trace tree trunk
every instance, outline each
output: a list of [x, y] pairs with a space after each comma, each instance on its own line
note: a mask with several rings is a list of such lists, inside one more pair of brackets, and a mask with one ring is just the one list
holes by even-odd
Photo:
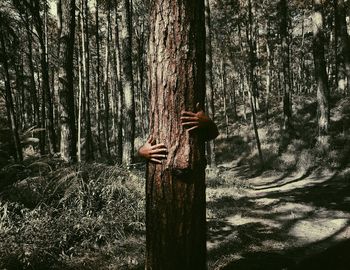
[[[336, 3], [336, 24], [335, 28], [338, 37], [339, 34], [339, 48], [337, 56], [338, 70], [337, 68], [338, 88], [345, 94], [350, 94], [350, 38], [347, 30], [346, 13], [346, 9], [345, 5], [344, 0], [334, 0]], [[338, 76], [338, 72], [340, 73]]]
[[121, 53], [120, 49], [119, 30], [118, 16], [117, 5], [115, 8], [115, 37], [116, 59], [116, 64], [115, 69], [117, 80], [117, 93], [118, 97], [117, 112], [117, 139], [116, 137], [117, 143], [116, 142], [117, 149], [117, 163], [120, 164], [122, 163], [123, 149], [123, 103], [124, 105], [123, 98], [123, 90], [121, 78]]
[[180, 116], [182, 110], [194, 111], [197, 102], [204, 108], [205, 92], [205, 27], [204, 0], [182, 0], [178, 1], [162, 0], [155, 0], [151, 8], [151, 28], [149, 50], [149, 87], [151, 100], [150, 105], [150, 133], [157, 143], [164, 143], [169, 150], [167, 158], [162, 164], [149, 163], [147, 170], [146, 195], [146, 269], [162, 269], [173, 270], [206, 269], [206, 230], [205, 197], [205, 159], [204, 154], [205, 144], [195, 132], [190, 134], [181, 127]]
[[270, 100], [271, 84], [271, 71], [272, 61], [270, 45], [270, 39], [269, 41], [270, 35], [270, 22], [268, 19], [267, 24], [267, 34], [266, 47], [267, 57], [266, 76], [266, 90], [265, 103], [266, 121], [270, 120], [269, 119], [269, 109], [270, 103], [269, 105]]
[[227, 103], [226, 78], [226, 69], [224, 59], [221, 59], [221, 65], [220, 63], [221, 69], [221, 85], [223, 93], [222, 95], [223, 101], [223, 106], [225, 122], [226, 132], [226, 138], [228, 137], [229, 133], [229, 122], [227, 108]]
[[132, 16], [131, 9], [130, 0], [123, 0], [122, 19], [122, 27], [123, 27], [121, 39], [121, 55], [122, 73], [122, 77], [124, 100], [123, 122], [124, 126], [124, 133], [123, 156], [123, 163], [128, 164], [132, 164], [134, 157], [134, 148], [135, 126], [135, 105], [134, 92], [133, 79], [132, 56]]
[[89, 39], [88, 16], [88, 5], [87, 0], [82, 0], [82, 7], [81, 9], [83, 13], [82, 16], [81, 28], [82, 34], [82, 54], [84, 81], [85, 99], [86, 97], [85, 108], [85, 121], [86, 137], [85, 141], [86, 159], [88, 161], [94, 160], [93, 149], [93, 145], [91, 125], [91, 113], [90, 108], [91, 104], [90, 95], [90, 60]]
[[[210, 0], [205, 0], [205, 14], [206, 36], [206, 41], [207, 39], [206, 48], [206, 89], [207, 111], [209, 116], [215, 123], [215, 116], [214, 97], [213, 74], [212, 46], [211, 22], [210, 7]], [[207, 142], [207, 149], [209, 158], [209, 162], [208, 162], [210, 166], [215, 167], [216, 165], [215, 145], [214, 140], [210, 140], [212, 141]]]
[[[28, 12], [25, 13], [26, 19], [26, 31], [28, 42], [28, 61], [30, 73], [30, 93], [31, 101], [33, 105], [34, 117], [34, 124], [38, 127], [40, 127], [40, 120], [39, 105], [36, 90], [36, 86], [34, 74], [33, 52], [32, 41], [32, 37], [31, 33], [32, 31], [31, 27], [29, 24]], [[42, 143], [41, 141], [40, 144]]]
[[110, 153], [109, 122], [110, 111], [109, 100], [109, 87], [108, 82], [109, 68], [109, 64], [110, 44], [109, 46], [110, 39], [111, 17], [110, 11], [111, 5], [110, 0], [107, 0], [107, 17], [106, 34], [105, 55], [105, 65], [103, 81], [104, 99], [104, 135], [106, 152], [108, 157], [110, 157]]
[[101, 129], [101, 109], [102, 111], [101, 104], [101, 80], [100, 75], [101, 77], [100, 67], [101, 63], [100, 58], [100, 47], [99, 26], [99, 9], [97, 0], [96, 0], [95, 11], [95, 15], [96, 27], [95, 31], [96, 47], [97, 62], [96, 67], [96, 90], [97, 88], [96, 95], [97, 96], [96, 103], [96, 107], [97, 111], [96, 115], [97, 121], [97, 131], [98, 147], [100, 155], [101, 156], [102, 156], [102, 152]]
[[[40, 62], [42, 77], [42, 100], [43, 104], [42, 111], [42, 119], [41, 119], [43, 127], [47, 127], [48, 132], [49, 136], [49, 150], [51, 154], [57, 152], [56, 141], [56, 136], [54, 128], [53, 107], [51, 93], [50, 89], [49, 70], [48, 62], [47, 45], [47, 8], [47, 4], [45, 0], [44, 7], [44, 18], [42, 19], [40, 15], [40, 9], [38, 1], [31, 1], [29, 8], [34, 18], [34, 23], [35, 27], [38, 37], [40, 48]], [[47, 112], [47, 120], [46, 117], [46, 110]]]
[[[78, 59], [77, 63], [78, 67], [78, 105], [77, 109], [78, 113], [77, 122], [77, 161], [81, 163], [81, 137], [82, 115], [81, 117], [82, 111], [82, 91], [83, 93], [82, 71], [83, 61], [82, 56], [85, 52], [82, 52], [84, 44], [82, 40], [81, 42], [79, 36], [78, 38], [78, 50], [77, 55], [78, 53]], [[81, 12], [79, 12], [79, 16], [78, 23], [82, 24], [82, 16]], [[83, 31], [82, 34], [83, 36]]]
[[312, 19], [313, 23], [313, 48], [315, 71], [315, 76], [317, 87], [318, 116], [319, 142], [324, 143], [329, 131], [329, 98], [328, 79], [326, 71], [326, 66], [324, 50], [323, 15], [323, 5], [322, 0], [314, 0], [314, 10]]
[[5, 32], [2, 25], [1, 14], [0, 17], [0, 37], [2, 57], [1, 58], [3, 66], [4, 71], [5, 91], [5, 100], [7, 112], [8, 120], [10, 127], [15, 148], [14, 158], [18, 162], [23, 162], [23, 157], [21, 143], [19, 138], [18, 129], [18, 125], [15, 113], [14, 105], [11, 90], [10, 76], [9, 72], [8, 59], [4, 37]]
[[292, 122], [291, 99], [291, 87], [290, 64], [289, 41], [289, 35], [288, 31], [289, 25], [289, 15], [287, 1], [285, 0], [281, 0], [279, 4], [279, 9], [281, 21], [280, 22], [281, 49], [282, 51], [281, 55], [283, 79], [283, 109], [284, 115], [283, 128], [286, 132], [290, 132], [292, 129]]
[[73, 68], [74, 41], [75, 37], [75, 0], [62, 0], [62, 14], [59, 14], [61, 20], [60, 53], [60, 58], [59, 79], [60, 87], [59, 91], [60, 103], [60, 120], [61, 136], [60, 149], [61, 157], [64, 161], [69, 162], [76, 161], [76, 156], [77, 152], [76, 143], [77, 139], [75, 121], [74, 101]]
[[249, 6], [249, 15], [248, 19], [249, 21], [249, 25], [246, 30], [248, 43], [249, 47], [249, 72], [248, 70], [249, 78], [249, 89], [250, 95], [249, 100], [251, 108], [251, 118], [253, 126], [256, 142], [261, 168], [263, 168], [264, 164], [259, 135], [257, 123], [256, 118], [256, 103], [257, 95], [256, 68], [256, 64], [257, 58], [255, 53], [256, 49], [254, 44], [256, 43], [254, 39], [253, 30], [253, 19], [252, 4], [252, 0], [249, 0], [248, 4]]

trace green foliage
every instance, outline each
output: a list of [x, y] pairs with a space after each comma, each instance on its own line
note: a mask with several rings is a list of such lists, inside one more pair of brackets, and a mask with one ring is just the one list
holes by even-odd
[[[29, 177], [15, 184], [3, 194], [0, 199], [0, 268], [12, 269], [16, 265], [22, 269], [50, 269], [55, 266], [59, 269], [77, 267], [77, 263], [81, 257], [99, 252], [99, 256], [106, 256], [105, 260], [118, 260], [119, 266], [129, 261], [133, 264], [138, 263], [140, 258], [139, 254], [133, 259], [124, 257], [126, 253], [131, 247], [125, 247], [125, 242], [144, 232], [144, 202], [143, 179], [138, 171], [128, 171], [124, 168], [95, 164], [86, 164], [86, 165], [61, 168], [44, 176]], [[133, 241], [134, 245], [132, 249], [142, 253], [143, 245], [141, 235]]]

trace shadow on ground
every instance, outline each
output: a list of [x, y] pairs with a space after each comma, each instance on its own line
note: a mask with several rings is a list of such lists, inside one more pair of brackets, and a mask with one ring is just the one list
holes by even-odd
[[280, 177], [277, 182], [272, 180], [264, 186], [252, 183], [247, 194], [238, 198], [234, 196], [219, 197], [208, 202], [208, 208], [211, 212], [216, 213], [216, 218], [208, 220], [209, 233], [208, 238], [208, 254], [210, 269], [259, 270], [285, 269], [290, 270], [313, 269], [333, 269], [338, 270], [349, 269], [350, 258], [350, 170], [326, 176], [319, 173], [308, 171], [302, 175], [294, 178], [288, 175], [284, 178]]

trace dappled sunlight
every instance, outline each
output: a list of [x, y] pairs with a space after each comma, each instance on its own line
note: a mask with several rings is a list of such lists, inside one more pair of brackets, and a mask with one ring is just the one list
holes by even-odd
[[[308, 256], [350, 237], [350, 199], [348, 191], [349, 187], [349, 170], [345, 170], [341, 173], [336, 173], [325, 170], [314, 170], [285, 173], [271, 173], [249, 178], [244, 178], [239, 174], [239, 170], [227, 169], [220, 174], [221, 179], [225, 179], [222, 186], [217, 186], [215, 190], [211, 188], [207, 189], [208, 216], [208, 245], [210, 264], [214, 265], [216, 260], [223, 262], [227, 259], [227, 269], [231, 269], [229, 265], [242, 265], [242, 269], [269, 269], [267, 268], [250, 268], [247, 263], [252, 261], [258, 265], [262, 263], [267, 266], [271, 261], [262, 258], [279, 258], [280, 262], [276, 261], [277, 265], [294, 266], [295, 258]], [[271, 252], [264, 257], [258, 258], [258, 253], [267, 251]], [[236, 183], [226, 187], [227, 180]]]

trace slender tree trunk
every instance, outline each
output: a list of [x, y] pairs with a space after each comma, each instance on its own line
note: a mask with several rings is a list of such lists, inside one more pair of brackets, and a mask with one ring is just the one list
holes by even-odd
[[221, 59], [221, 85], [223, 93], [223, 97], [222, 95], [223, 101], [223, 106], [225, 122], [226, 132], [226, 138], [228, 137], [229, 133], [229, 122], [227, 108], [227, 103], [226, 78], [226, 69], [224, 59]]
[[9, 72], [8, 59], [4, 37], [5, 31], [3, 30], [1, 14], [0, 17], [0, 37], [2, 57], [1, 58], [3, 66], [4, 71], [5, 91], [5, 100], [7, 112], [8, 120], [10, 127], [15, 148], [15, 153], [14, 157], [17, 162], [23, 162], [23, 157], [21, 143], [19, 138], [18, 129], [18, 125], [15, 112], [13, 100], [11, 91], [10, 76]]
[[101, 157], [103, 150], [102, 152], [101, 129], [101, 120], [102, 122], [101, 112], [102, 108], [101, 107], [101, 82], [100, 75], [101, 77], [100, 67], [101, 63], [100, 56], [100, 47], [99, 26], [99, 8], [97, 0], [96, 0], [95, 11], [95, 15], [96, 27], [95, 31], [96, 47], [97, 60], [96, 69], [96, 83], [97, 91], [96, 96], [97, 94], [97, 101], [96, 99], [97, 105], [96, 104], [97, 112], [97, 131], [98, 147], [100, 155]]
[[266, 92], [265, 103], [266, 119], [268, 122], [269, 118], [269, 109], [270, 103], [269, 105], [270, 100], [271, 84], [271, 64], [272, 60], [271, 53], [269, 35], [270, 37], [270, 23], [268, 19], [267, 24], [267, 34], [266, 47], [267, 57], [266, 76]]
[[103, 82], [104, 96], [104, 132], [105, 146], [108, 158], [109, 156], [110, 158], [110, 153], [109, 122], [110, 114], [109, 109], [110, 111], [109, 100], [109, 87], [108, 82], [109, 68], [109, 64], [110, 44], [109, 46], [110, 38], [111, 19], [110, 8], [111, 4], [110, 3], [111, 0], [107, 0], [107, 23], [106, 28], [107, 30], [106, 35], [105, 56], [105, 65]]
[[[26, 26], [26, 30], [28, 42], [28, 60], [30, 75], [30, 91], [31, 101], [33, 105], [34, 113], [34, 124], [38, 127], [40, 127], [40, 119], [39, 106], [38, 99], [36, 91], [36, 86], [34, 74], [33, 52], [32, 41], [32, 37], [31, 32], [32, 30], [29, 24], [29, 21], [27, 11], [25, 14], [27, 23]], [[41, 141], [40, 144], [42, 143]]]
[[249, 60], [250, 58], [249, 65], [249, 82], [250, 80], [249, 86], [250, 96], [249, 100], [251, 108], [251, 117], [257, 146], [260, 162], [261, 168], [263, 168], [264, 164], [262, 152], [261, 148], [260, 139], [256, 118], [256, 102], [255, 102], [257, 93], [256, 70], [255, 72], [256, 66], [256, 62], [257, 58], [255, 54], [255, 49], [254, 45], [255, 43], [253, 33], [253, 19], [252, 4], [252, 0], [249, 0], [248, 4], [249, 8], [249, 16], [248, 18], [249, 22], [249, 26], [247, 26], [247, 36], [249, 48]]
[[88, 0], [82, 0], [82, 7], [81, 9], [83, 13], [82, 16], [81, 28], [82, 34], [82, 49], [84, 82], [86, 103], [85, 101], [85, 122], [86, 136], [85, 143], [86, 157], [86, 161], [90, 161], [94, 159], [93, 151], [94, 153], [93, 145], [91, 125], [91, 113], [90, 108], [91, 104], [90, 93], [90, 64], [89, 41], [90, 35], [89, 37], [88, 18]]
[[283, 108], [284, 116], [283, 129], [287, 132], [289, 132], [293, 129], [292, 124], [291, 98], [291, 87], [290, 64], [289, 41], [289, 13], [288, 9], [287, 0], [281, 0], [279, 4], [280, 18], [281, 18], [280, 25], [281, 47], [282, 52], [281, 55], [283, 79]]
[[[337, 62], [341, 62], [337, 65], [338, 67], [337, 71], [338, 85], [338, 89], [346, 94], [350, 94], [350, 38], [347, 30], [346, 13], [346, 9], [345, 5], [344, 0], [334, 0], [336, 3], [336, 24], [335, 29], [338, 37], [339, 34], [339, 48], [337, 58]], [[338, 76], [338, 71], [340, 73]]]
[[[206, 36], [207, 41], [206, 46], [206, 80], [207, 84], [206, 87], [206, 91], [207, 109], [209, 117], [214, 121], [215, 121], [214, 93], [213, 78], [213, 71], [212, 48], [211, 20], [210, 9], [210, 0], [205, 0], [205, 14]], [[209, 162], [210, 166], [215, 167], [216, 165], [215, 144], [213, 140], [207, 143], [207, 149], [209, 156]]]
[[60, 45], [60, 58], [59, 79], [60, 87], [59, 91], [60, 103], [60, 120], [61, 136], [60, 149], [61, 157], [64, 161], [69, 162], [76, 161], [77, 148], [76, 145], [77, 138], [75, 120], [74, 101], [73, 68], [74, 41], [75, 37], [75, 0], [62, 0], [62, 14], [59, 14], [60, 20], [62, 24], [61, 28]]
[[119, 36], [119, 29], [118, 16], [117, 5], [115, 8], [116, 17], [115, 18], [115, 37], [116, 59], [116, 64], [117, 88], [118, 101], [117, 108], [117, 139], [116, 137], [117, 143], [117, 163], [120, 164], [122, 163], [123, 151], [123, 103], [124, 105], [123, 99], [124, 99], [123, 95], [123, 91], [121, 75], [121, 56]]
[[[82, 91], [83, 86], [82, 85], [82, 73], [81, 68], [82, 64], [81, 53], [81, 47], [83, 46], [79, 46], [78, 55], [78, 90], [79, 88], [78, 97], [78, 112], [77, 131], [77, 161], [80, 162], [81, 162], [81, 128], [82, 122], [81, 120], [82, 94], [83, 89]], [[80, 20], [82, 19], [80, 18], [79, 18]]]
[[132, 56], [132, 17], [130, 0], [123, 0], [122, 23], [123, 31], [122, 29], [121, 44], [121, 51], [122, 77], [124, 100], [123, 122], [124, 126], [124, 133], [123, 156], [123, 163], [128, 164], [132, 164], [134, 157], [134, 148], [135, 126], [135, 105], [134, 90], [133, 79]]
[[162, 164], [149, 163], [147, 168], [146, 199], [146, 269], [188, 270], [197, 269], [206, 269], [205, 172], [205, 160], [204, 155], [205, 145], [195, 133], [191, 135], [181, 127], [180, 116], [182, 110], [194, 111], [197, 101], [204, 108], [205, 92], [205, 29], [204, 0], [182, 0], [178, 1], [162, 0], [155, 0], [151, 8], [151, 28], [149, 50], [149, 87], [151, 100], [150, 105], [150, 124], [151, 136], [159, 143], [164, 143], [169, 151], [167, 158]]
[[318, 116], [319, 141], [323, 144], [325, 143], [328, 135], [329, 127], [329, 100], [328, 77], [326, 71], [326, 66], [324, 48], [324, 38], [323, 9], [323, 5], [322, 0], [314, 0], [314, 10], [312, 19], [313, 23], [313, 48], [315, 71], [315, 75], [317, 87]]

